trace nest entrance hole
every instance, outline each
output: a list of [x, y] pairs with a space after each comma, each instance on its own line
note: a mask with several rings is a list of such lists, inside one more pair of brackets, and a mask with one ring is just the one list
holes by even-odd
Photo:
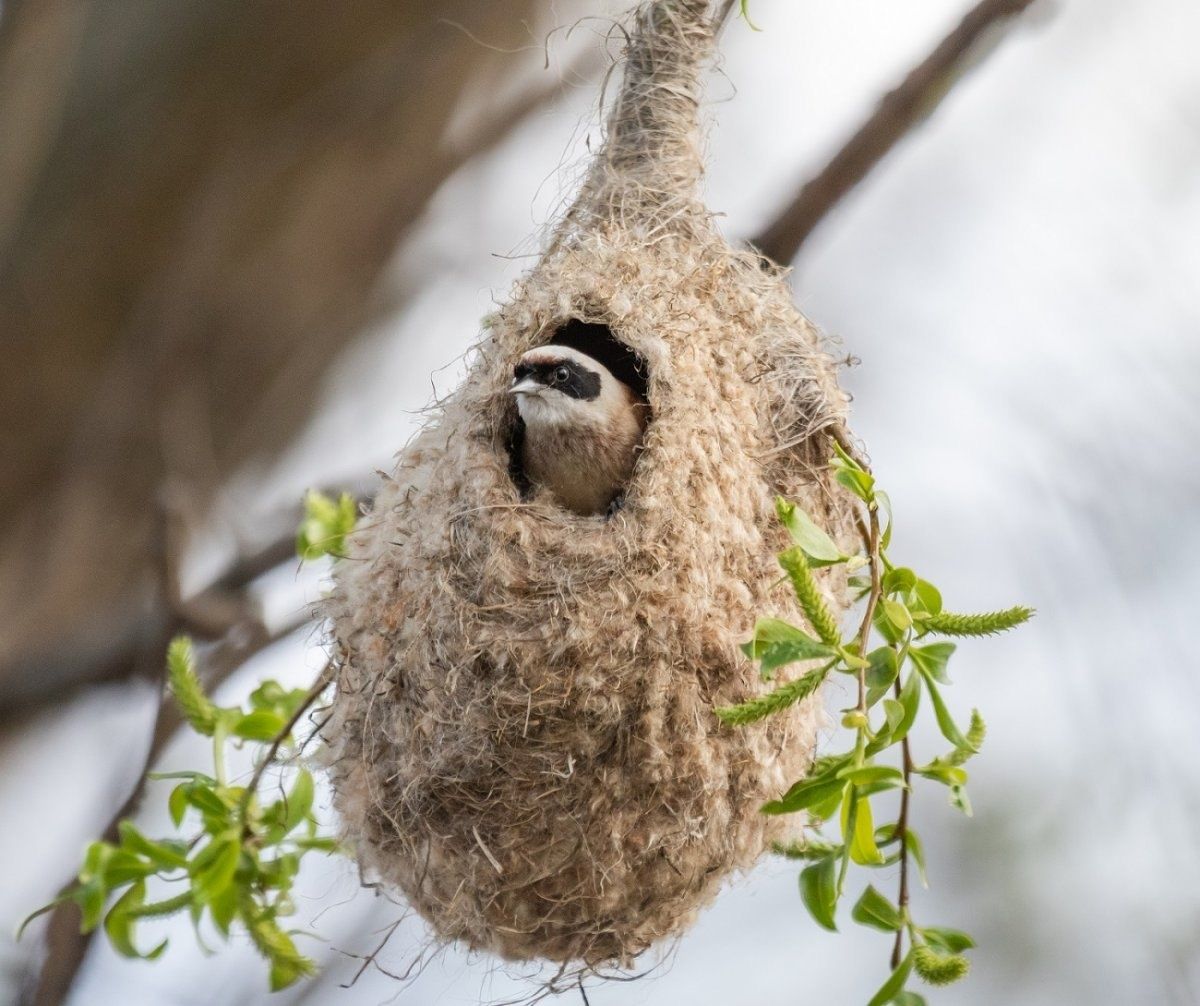
[[[644, 360], [637, 352], [620, 340], [606, 324], [573, 318], [560, 325], [545, 345], [562, 345], [586, 354], [601, 363], [618, 379], [627, 385], [649, 404], [649, 370]], [[520, 457], [525, 425], [518, 416], [514, 420], [505, 439], [509, 473], [522, 498], [527, 498], [533, 487], [522, 468]]]

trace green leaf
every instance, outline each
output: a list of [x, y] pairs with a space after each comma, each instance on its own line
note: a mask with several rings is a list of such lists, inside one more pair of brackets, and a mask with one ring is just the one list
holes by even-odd
[[846, 790], [845, 785], [839, 785], [835, 790], [826, 789], [821, 799], [814, 802], [807, 808], [810, 816], [819, 821], [825, 821], [839, 812]]
[[891, 498], [884, 490], [875, 489], [875, 499], [884, 517], [885, 525], [880, 540], [880, 546], [884, 551], [890, 547], [894, 523]]
[[780, 521], [788, 531], [794, 543], [800, 547], [810, 558], [824, 564], [832, 564], [841, 562], [848, 558], [841, 551], [827, 533], [818, 526], [802, 508], [778, 496], [776, 502], [776, 511]]
[[883, 703], [888, 732], [891, 734], [903, 723], [906, 712], [904, 705], [900, 701], [892, 699], [885, 699]]
[[229, 807], [213, 789], [206, 785], [198, 782], [185, 784], [187, 800], [190, 804], [206, 814], [221, 817], [227, 816], [229, 812]]
[[916, 769], [917, 773], [924, 777], [948, 786], [964, 786], [968, 778], [966, 771], [960, 767], [952, 765], [939, 759], [935, 760], [926, 765]]
[[922, 579], [918, 579], [913, 589], [919, 608], [926, 614], [936, 616], [942, 611], [942, 597], [937, 588], [929, 582]]
[[166, 869], [186, 868], [187, 863], [186, 853], [181, 843], [162, 842], [150, 840], [140, 832], [130, 820], [121, 820], [118, 826], [122, 846], [129, 851], [146, 857], [159, 867]]
[[913, 967], [913, 953], [911, 949], [901, 962], [868, 1003], [868, 1006], [888, 1006], [902, 990]]
[[892, 728], [889, 718], [889, 731], [887, 736], [878, 737], [867, 746], [867, 756], [872, 756], [889, 746], [898, 743], [907, 735], [915, 721], [919, 709], [922, 678], [916, 671], [910, 673], [901, 691], [899, 701], [905, 713], [897, 725]]
[[167, 654], [167, 686], [184, 716], [194, 730], [206, 736], [212, 736], [216, 727], [217, 709], [205, 694], [195, 669], [194, 651], [191, 640], [185, 636], [178, 636], [170, 642]]
[[775, 815], [795, 812], [816, 807], [836, 795], [840, 795], [844, 787], [844, 783], [835, 777], [824, 776], [802, 781], [794, 785], [784, 796], [777, 800], [769, 801], [762, 806], [761, 811], [766, 814]]
[[868, 666], [865, 677], [868, 686], [873, 689], [889, 689], [897, 677], [899, 667], [896, 651], [889, 646], [881, 646], [867, 654]]
[[217, 780], [211, 776], [197, 771], [183, 770], [168, 772], [147, 772], [147, 778], [151, 780], [167, 780], [180, 779], [194, 781], [198, 781], [210, 786], [218, 785]]
[[778, 688], [767, 694], [735, 706], [718, 707], [713, 711], [725, 723], [732, 726], [739, 726], [754, 722], [787, 708], [815, 693], [827, 676], [830, 669], [829, 665], [809, 671], [801, 677]]
[[760, 670], [764, 679], [772, 678], [775, 669], [798, 660], [833, 656], [835, 649], [819, 642], [800, 629], [776, 618], [761, 618], [756, 623], [753, 638], [740, 648], [749, 657], [760, 661]]
[[913, 664], [937, 681], [946, 684], [950, 683], [945, 671], [948, 661], [956, 649], [956, 643], [941, 642], [918, 647], [913, 645], [908, 652]]
[[839, 483], [865, 502], [870, 503], [874, 501], [874, 478], [868, 473], [860, 469], [853, 469], [846, 467], [840, 467], [835, 470], [835, 478]]
[[157, 865], [143, 857], [123, 849], [118, 848], [113, 851], [106, 864], [104, 872], [104, 882], [110, 890], [128, 883], [154, 874], [158, 869]]
[[94, 880], [80, 886], [77, 890], [75, 898], [81, 909], [81, 932], [86, 933], [95, 929], [100, 923], [103, 917], [105, 903], [107, 899], [108, 891], [101, 880]]
[[284, 820], [283, 830], [285, 835], [291, 831], [307, 817], [311, 810], [314, 798], [314, 786], [312, 774], [303, 768], [297, 771], [295, 782], [286, 800], [286, 816]]
[[208, 907], [215, 927], [223, 937], [228, 938], [231, 926], [238, 913], [240, 897], [240, 892], [237, 884], [231, 883], [216, 892], [208, 902]]
[[133, 929], [136, 916], [134, 912], [143, 905], [145, 896], [145, 882], [140, 880], [133, 884], [108, 912], [104, 922], [105, 933], [114, 949], [123, 956], [133, 958], [156, 959], [165, 949], [168, 941], [164, 940], [148, 953], [142, 954], [133, 943]]
[[836, 859], [831, 856], [801, 870], [799, 881], [802, 899], [810, 914], [819, 925], [830, 931], [837, 931], [835, 917], [837, 901], [836, 882]]
[[923, 887], [928, 889], [929, 885], [926, 869], [926, 861], [923, 843], [916, 831], [909, 826], [906, 830], [908, 850], [917, 866], [919, 877]]
[[235, 735], [243, 739], [254, 740], [269, 742], [274, 740], [286, 726], [285, 721], [283, 717], [274, 712], [265, 710], [257, 710], [240, 717], [233, 726], [232, 731]]
[[778, 668], [798, 661], [831, 656], [831, 649], [813, 640], [809, 643], [786, 642], [773, 644], [763, 651], [760, 661], [760, 668], [764, 678], [770, 678]]
[[912, 626], [912, 618], [906, 606], [902, 603], [890, 598], [881, 598], [880, 605], [886, 618], [896, 630], [902, 633]]
[[893, 1006], [927, 1006], [925, 998], [919, 994], [908, 990], [902, 991], [892, 999]]
[[900, 929], [903, 924], [902, 916], [895, 906], [872, 886], [868, 885], [852, 911], [852, 919], [860, 924], [886, 932], [894, 932]]
[[77, 889], [73, 888], [61, 893], [55, 898], [32, 912], [22, 920], [15, 934], [15, 941], [19, 942], [29, 924], [37, 918], [53, 910], [61, 904], [70, 900], [76, 900], [75, 895]]
[[966, 817], [973, 817], [973, 810], [966, 790], [965, 785], [954, 785], [950, 787], [950, 804], [962, 812]]
[[203, 904], [211, 903], [233, 880], [241, 855], [241, 844], [236, 838], [213, 839], [189, 866], [196, 900]]
[[953, 765], [962, 765], [981, 749], [986, 737], [986, 726], [977, 708], [973, 708], [966, 736], [969, 747], [963, 748], [957, 748], [946, 757], [946, 762]]
[[172, 790], [168, 800], [168, 808], [172, 822], [178, 828], [181, 824], [186, 812], [188, 804], [188, 783], [181, 783]]
[[[954, 722], [933, 680], [932, 675], [927, 672], [922, 672], [934, 707], [935, 715], [939, 728], [946, 739], [957, 748], [965, 748], [972, 751], [976, 750], [962, 733]], [[917, 670], [922, 670], [918, 663]]]
[[295, 847], [302, 850], [332, 853], [341, 851], [341, 847], [337, 839], [330, 837], [306, 837], [293, 840]]
[[928, 944], [936, 949], [952, 954], [960, 953], [965, 950], [973, 948], [977, 945], [970, 935], [960, 930], [943, 927], [924, 927], [919, 930]]
[[926, 631], [952, 636], [983, 636], [995, 634], [1011, 629], [1029, 620], [1035, 613], [1034, 609], [1026, 606], [1016, 606], [1011, 608], [989, 613], [975, 614], [961, 614], [942, 611], [924, 620], [923, 626]]
[[[843, 836], [847, 839], [850, 859], [859, 865], [870, 866], [882, 864], [885, 859], [876, 844], [874, 836], [875, 830], [870, 800], [860, 794], [855, 794], [844, 802], [842, 810], [842, 822]], [[852, 834], [847, 834], [852, 825]]]
[[357, 504], [350, 494], [343, 492], [337, 502], [317, 491], [309, 491], [304, 499], [305, 515], [298, 529], [296, 543], [297, 553], [302, 560], [312, 560], [327, 554], [338, 559], [344, 555], [346, 537], [353, 531], [357, 518]]
[[891, 788], [904, 785], [904, 778], [901, 770], [892, 766], [882, 765], [867, 765], [856, 768], [852, 767], [842, 770], [838, 777], [857, 786], [864, 786], [877, 784], [883, 782], [889, 783]]
[[896, 567], [886, 571], [881, 579], [881, 589], [888, 594], [895, 593], [906, 594], [915, 589], [918, 579], [913, 570], [905, 567]]

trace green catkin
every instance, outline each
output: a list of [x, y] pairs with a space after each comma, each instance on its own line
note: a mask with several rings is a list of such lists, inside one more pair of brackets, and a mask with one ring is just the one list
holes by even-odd
[[780, 711], [809, 696], [817, 690], [828, 675], [830, 667], [825, 666], [811, 671], [794, 681], [788, 683], [763, 696], [735, 706], [720, 707], [715, 710], [716, 715], [725, 723], [732, 726], [740, 726], [755, 722]]
[[954, 983], [965, 977], [970, 968], [969, 960], [961, 955], [944, 955], [936, 952], [927, 946], [921, 945], [914, 949], [913, 961], [914, 969], [925, 982], [934, 986], [942, 986]]
[[272, 965], [273, 972], [272, 981], [273, 989], [283, 986], [275, 984], [275, 969], [292, 973], [296, 976], [309, 976], [316, 972], [315, 962], [299, 953], [291, 937], [280, 928], [268, 912], [255, 916], [256, 909], [251, 899], [242, 899], [241, 914], [252, 943], [261, 955]]
[[194, 652], [191, 641], [187, 636], [180, 636], [171, 641], [167, 654], [167, 687], [177, 702], [185, 718], [196, 731], [210, 737], [216, 729], [217, 709], [205, 694], [195, 670]]
[[191, 906], [193, 902], [193, 893], [190, 889], [172, 898], [146, 904], [129, 910], [128, 915], [132, 918], [146, 918], [170, 915], [178, 911]]
[[963, 614], [944, 612], [929, 616], [922, 622], [927, 631], [949, 636], [984, 636], [996, 634], [1015, 627], [1029, 620], [1034, 613], [1034, 609], [1026, 606], [1016, 606], [1011, 608], [989, 613], [973, 614]]
[[794, 860], [816, 861], [838, 852], [841, 848], [837, 844], [810, 837], [803, 841], [784, 843], [778, 842], [772, 843], [771, 849], [773, 853]]
[[839, 646], [841, 641], [838, 623], [830, 612], [823, 599], [804, 552], [798, 546], [789, 549], [779, 555], [779, 563], [790, 579], [795, 595], [813, 630], [821, 641], [830, 646]]

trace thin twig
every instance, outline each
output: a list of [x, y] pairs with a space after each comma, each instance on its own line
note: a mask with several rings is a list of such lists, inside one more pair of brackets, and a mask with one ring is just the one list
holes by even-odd
[[362, 976], [369, 966], [374, 965], [378, 968], [377, 959], [407, 915], [403, 915], [387, 928], [382, 939], [376, 947], [368, 955], [346, 954], [361, 961], [360, 967], [352, 978], [347, 983], [342, 983], [340, 987], [346, 989], [352, 988]]
[[750, 243], [769, 259], [781, 263], [790, 263], [811, 233], [845, 195], [858, 184], [913, 127], [933, 112], [966, 68], [982, 55], [980, 42], [1001, 24], [1024, 11], [1034, 0], [981, 0], [917, 67], [910, 72], [900, 85], [884, 96], [870, 116], [825, 166], [801, 188], [793, 200]]
[[[908, 736], [902, 738], [902, 759], [903, 785], [900, 798], [900, 808], [894, 837], [899, 839], [899, 861], [900, 867], [898, 901], [898, 908], [902, 919], [907, 920], [907, 908], [909, 901], [909, 867], [908, 818], [911, 787], [911, 776], [913, 768]], [[891, 966], [894, 971], [899, 965], [902, 958], [904, 927], [903, 925], [897, 930], [891, 958]], [[898, 674], [894, 687], [894, 692], [898, 701], [901, 692]]]
[[255, 792], [267, 767], [276, 761], [280, 747], [289, 739], [300, 720], [332, 682], [332, 664], [327, 662], [315, 682], [287, 721], [273, 739], [265, 755], [258, 763], [246, 787], [241, 799], [241, 807], [244, 812]]

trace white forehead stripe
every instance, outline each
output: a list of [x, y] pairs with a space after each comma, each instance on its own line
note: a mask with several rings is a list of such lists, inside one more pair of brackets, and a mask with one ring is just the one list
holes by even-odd
[[580, 364], [593, 372], [600, 373], [605, 373], [608, 369], [596, 359], [570, 347], [554, 345], [549, 345], [528, 350], [521, 358], [521, 362], [533, 365], [545, 365], [557, 363], [566, 360], [571, 360]]

